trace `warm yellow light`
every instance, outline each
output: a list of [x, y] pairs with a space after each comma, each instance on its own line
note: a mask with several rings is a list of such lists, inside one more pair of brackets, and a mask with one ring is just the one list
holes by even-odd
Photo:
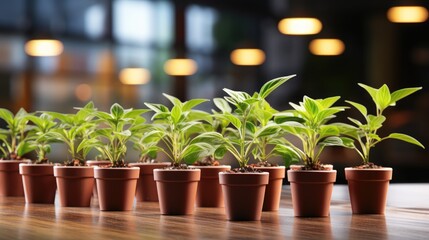
[[322, 29], [322, 25], [321, 21], [316, 18], [285, 18], [280, 21], [278, 25], [278, 28], [281, 33], [291, 35], [310, 35], [319, 33]]
[[399, 23], [418, 23], [425, 22], [428, 18], [428, 11], [425, 7], [419, 6], [398, 6], [396, 7], [392, 7], [388, 10], [387, 14], [387, 18], [392, 22]]
[[332, 56], [339, 55], [343, 53], [345, 49], [345, 45], [344, 44], [341, 40], [337, 39], [315, 39], [310, 42], [309, 47], [310, 52], [315, 55]]
[[63, 51], [64, 48], [62, 42], [58, 40], [43, 39], [40, 39], [36, 40], [32, 40], [28, 41], [25, 45], [25, 51], [28, 55], [33, 56], [56, 56], [60, 55]]
[[83, 102], [85, 102], [91, 99], [92, 95], [92, 89], [90, 85], [86, 84], [79, 84], [75, 89], [75, 95], [77, 99]]
[[197, 64], [194, 60], [190, 59], [169, 59], [164, 65], [164, 69], [167, 74], [173, 76], [187, 76], [192, 75], [196, 72], [198, 68]]
[[149, 70], [142, 68], [125, 68], [120, 71], [119, 77], [120, 81], [124, 84], [133, 85], [145, 84], [149, 82], [150, 80], [151, 75]]
[[237, 65], [254, 66], [263, 64], [265, 60], [265, 52], [259, 49], [237, 49], [233, 51], [232, 52], [230, 57], [232, 62]]

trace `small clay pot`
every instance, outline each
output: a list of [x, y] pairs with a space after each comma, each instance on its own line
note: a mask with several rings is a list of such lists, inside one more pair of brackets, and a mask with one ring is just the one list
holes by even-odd
[[154, 169], [154, 179], [156, 182], [159, 200], [160, 210], [161, 214], [166, 215], [185, 215], [192, 214], [195, 209], [195, 202], [198, 184], [200, 180], [201, 174], [200, 169]]
[[139, 202], [145, 201], [150, 202], [158, 202], [158, 195], [156, 185], [153, 174], [153, 170], [156, 169], [164, 168], [172, 164], [168, 162], [163, 162], [161, 163], [130, 163], [129, 166], [136, 167], [140, 167], [140, 175], [139, 179], [137, 183], [136, 196], [136, 200]]
[[330, 215], [330, 204], [332, 193], [334, 183], [336, 179], [336, 170], [294, 170], [293, 166], [290, 170], [287, 171], [288, 180], [290, 183], [294, 215], [297, 217], [326, 217]]
[[[86, 166], [91, 166], [93, 167], [98, 166], [103, 167], [107, 167], [111, 166], [111, 162], [108, 160], [89, 160], [85, 161], [85, 163]], [[98, 185], [94, 184], [93, 191], [93, 196], [96, 198], [98, 198], [97, 191], [97, 186]]]
[[19, 172], [19, 163], [31, 163], [31, 160], [0, 160], [0, 196], [9, 197], [23, 197], [24, 193], [21, 174], [20, 176]]
[[22, 177], [25, 199], [26, 203], [39, 203], [54, 204], [56, 191], [56, 182], [55, 178], [53, 174], [53, 164], [34, 164], [20, 163], [19, 166], [19, 171]]
[[137, 182], [139, 175], [140, 168], [136, 167], [122, 168], [116, 168], [94, 167], [94, 176], [96, 180], [100, 210], [105, 211], [127, 211], [132, 210], [134, 201]]
[[251, 173], [239, 173], [219, 172], [219, 180], [222, 188], [225, 204], [225, 211], [228, 220], [237, 221], [259, 221], [261, 218], [263, 204], [266, 186], [269, 181], [269, 172]]
[[283, 183], [283, 179], [285, 178], [286, 168], [283, 166], [278, 166], [274, 167], [255, 167], [255, 168], [264, 172], [268, 172], [269, 174], [269, 182], [267, 186], [266, 187], [264, 200], [263, 207], [262, 211], [278, 211], [279, 209], [280, 202]]
[[224, 203], [221, 185], [219, 183], [219, 172], [224, 172], [231, 169], [231, 166], [227, 165], [222, 165], [220, 166], [190, 166], [191, 168], [200, 169], [201, 171], [201, 179], [198, 185], [196, 201], [196, 207], [224, 207]]
[[352, 210], [353, 214], [384, 214], [386, 205], [389, 182], [392, 178], [392, 168], [365, 169], [349, 168], [345, 168], [345, 176], [348, 182], [349, 192]]
[[91, 202], [94, 184], [94, 172], [93, 167], [85, 166], [54, 166], [54, 174], [57, 183], [60, 206], [63, 207], [89, 207]]

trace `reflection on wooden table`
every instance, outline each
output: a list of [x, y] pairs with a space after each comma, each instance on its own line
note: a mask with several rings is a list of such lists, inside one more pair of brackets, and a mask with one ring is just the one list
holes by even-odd
[[97, 200], [93, 200], [91, 208], [62, 208], [57, 205], [25, 204], [24, 198], [0, 198], [0, 239], [227, 239], [231, 238], [262, 239], [399, 239], [427, 239], [429, 232], [429, 184], [391, 184], [386, 215], [352, 215], [348, 199], [347, 186], [341, 185], [335, 186], [331, 207], [331, 216], [324, 218], [294, 218], [292, 209], [289, 186], [284, 186], [281, 205], [279, 212], [264, 212], [261, 221], [253, 222], [234, 222], [226, 220], [223, 208], [197, 208], [193, 215], [183, 216], [165, 216], [159, 214], [158, 204], [148, 202], [136, 203], [134, 210], [127, 212], [99, 212]]

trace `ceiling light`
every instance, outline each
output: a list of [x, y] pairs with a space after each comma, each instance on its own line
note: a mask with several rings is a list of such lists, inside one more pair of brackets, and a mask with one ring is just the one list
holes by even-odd
[[29, 40], [25, 45], [25, 51], [28, 55], [33, 56], [41, 57], [42, 56], [56, 56], [60, 55], [63, 51], [64, 48], [62, 42], [58, 40], [46, 39], [37, 39], [35, 40]]
[[149, 82], [151, 76], [150, 71], [144, 68], [125, 68], [120, 71], [119, 76], [120, 81], [124, 84], [131, 85], [136, 85], [145, 84]]
[[428, 11], [425, 7], [419, 6], [395, 6], [397, 7], [392, 7], [388, 10], [387, 14], [387, 18], [392, 22], [399, 23], [418, 23], [425, 22], [428, 18]]
[[194, 60], [190, 59], [169, 59], [164, 65], [164, 69], [167, 74], [173, 76], [189, 76], [195, 74], [198, 68], [197, 64]]
[[259, 49], [237, 49], [231, 52], [231, 60], [234, 64], [239, 65], [250, 66], [254, 66], [263, 64], [265, 60], [265, 52]]
[[345, 46], [343, 42], [339, 39], [315, 39], [310, 42], [309, 47], [310, 52], [315, 55], [329, 56], [333, 56], [342, 54], [345, 50]]
[[284, 18], [279, 22], [278, 27], [279, 31], [284, 34], [291, 35], [310, 35], [319, 33], [322, 29], [322, 25], [321, 21], [316, 18]]

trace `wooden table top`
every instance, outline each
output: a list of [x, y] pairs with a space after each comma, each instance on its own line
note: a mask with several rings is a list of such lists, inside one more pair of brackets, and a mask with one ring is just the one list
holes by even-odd
[[289, 186], [284, 186], [281, 205], [279, 212], [263, 212], [261, 221], [251, 222], [235, 222], [226, 220], [223, 208], [196, 208], [194, 215], [180, 216], [165, 216], [159, 214], [158, 203], [142, 202], [136, 203], [134, 210], [126, 212], [99, 212], [97, 200], [93, 200], [90, 208], [63, 208], [58, 206], [58, 200], [55, 205], [43, 204], [25, 204], [24, 198], [18, 197], [0, 197], [0, 239], [176, 239], [325, 239], [429, 239], [429, 184], [391, 184], [388, 200], [388, 205], [385, 215], [352, 215], [346, 185], [335, 185], [331, 205], [331, 216], [324, 218], [298, 218], [293, 216]]

